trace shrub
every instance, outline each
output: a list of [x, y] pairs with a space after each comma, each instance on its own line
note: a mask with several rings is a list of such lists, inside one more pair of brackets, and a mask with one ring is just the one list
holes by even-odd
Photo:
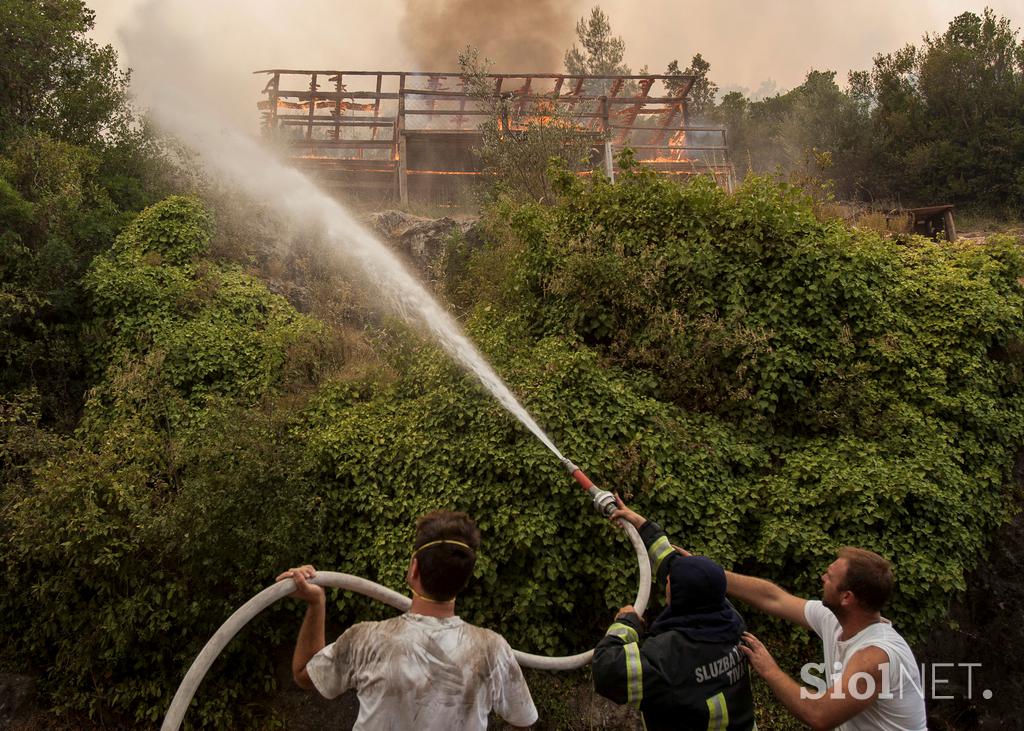
[[[816, 219], [807, 200], [790, 188], [752, 179], [733, 197], [703, 179], [682, 187], [642, 172], [627, 172], [617, 185], [556, 174], [561, 199], [551, 207], [500, 201], [486, 218], [487, 245], [459, 268], [458, 299], [472, 336], [556, 445], [601, 483], [662, 524], [678, 543], [806, 594], [817, 594], [817, 576], [843, 543], [868, 547], [894, 559], [899, 584], [890, 615], [912, 639], [936, 624], [1012, 504], [1013, 467], [1022, 435], [1021, 257], [1017, 243], [994, 238], [984, 246], [938, 245], [915, 238], [892, 241]], [[324, 330], [238, 270], [203, 258], [210, 218], [195, 202], [173, 198], [146, 212], [91, 268], [85, 282], [97, 317], [92, 327], [97, 382], [74, 437], [28, 449], [36, 418], [30, 392], [2, 402], [0, 424], [12, 445], [0, 450], [6, 485], [0, 512], [6, 585], [0, 599], [9, 662], [31, 663], [64, 705], [146, 724], [159, 716], [199, 647], [229, 614], [284, 567], [302, 561], [359, 575], [402, 590], [415, 516], [434, 508], [464, 509], [478, 519], [485, 543], [459, 614], [504, 633], [520, 649], [545, 653], [577, 652], [593, 644], [616, 607], [633, 598], [634, 561], [625, 539], [595, 514], [554, 457], [441, 352], [386, 323], [374, 339], [383, 368], [349, 380], [323, 379]], [[196, 724], [228, 728], [247, 721], [260, 694], [274, 685], [272, 651], [293, 638], [300, 608], [282, 604], [257, 621], [214, 668], [189, 715]], [[344, 622], [391, 614], [357, 596], [337, 595], [330, 616]], [[790, 641], [780, 658], [788, 666], [806, 655], [808, 647]], [[474, 290], [473, 278], [498, 274], [500, 281]]]
[[[297, 388], [305, 388], [318, 371], [320, 328], [240, 271], [196, 258], [209, 242], [209, 216], [198, 202], [171, 198], [144, 212], [119, 238], [116, 247], [96, 259], [85, 281], [97, 319], [93, 326], [97, 380], [74, 438], [33, 466], [32, 477], [4, 490], [2, 525], [5, 537], [4, 635], [14, 638], [13, 654], [38, 669], [57, 706], [141, 722], [153, 721], [165, 710], [176, 685], [207, 637], [239, 604], [272, 579], [278, 567], [304, 557], [307, 537], [315, 533], [317, 506], [307, 501], [298, 445], [288, 434], [294, 407], [275, 408]], [[253, 676], [263, 690], [273, 686], [273, 665], [264, 648], [281, 637], [263, 620], [252, 631], [263, 640], [258, 650], [235, 644], [200, 695], [192, 719], [227, 728], [247, 712], [234, 704], [252, 691]], [[15, 401], [10, 421], [19, 424], [26, 409]]]
[[[755, 517], [742, 525], [752, 541], [744, 547], [715, 546], [712, 555], [767, 574], [808, 592], [817, 593], [817, 575], [835, 548], [847, 542], [872, 548], [894, 559], [902, 591], [893, 609], [911, 635], [942, 617], [950, 593], [960, 590], [988, 535], [1008, 514], [1014, 461], [1024, 432], [1022, 404], [1022, 257], [1018, 246], [1008, 239], [993, 239], [985, 246], [934, 243], [916, 237], [893, 241], [814, 218], [811, 202], [793, 188], [753, 177], [732, 197], [703, 179], [682, 187], [643, 171], [630, 171], [615, 185], [561, 175], [562, 202], [552, 209], [526, 205], [508, 211], [509, 227], [493, 227], [492, 246], [480, 256], [506, 251], [515, 273], [495, 304], [525, 313], [533, 337], [569, 338], [629, 373], [631, 382], [652, 398], [670, 401], [687, 414], [713, 416], [769, 457], [737, 472], [744, 497], [736, 513]], [[638, 494], [670, 522], [685, 525], [666, 485], [649, 483]]]

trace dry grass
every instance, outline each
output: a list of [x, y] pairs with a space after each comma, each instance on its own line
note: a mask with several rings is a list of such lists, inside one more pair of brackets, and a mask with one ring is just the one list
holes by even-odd
[[894, 216], [881, 212], [867, 212], [857, 217], [854, 224], [857, 228], [870, 230], [885, 234], [909, 233], [911, 229], [910, 218], [905, 215], [898, 215]]

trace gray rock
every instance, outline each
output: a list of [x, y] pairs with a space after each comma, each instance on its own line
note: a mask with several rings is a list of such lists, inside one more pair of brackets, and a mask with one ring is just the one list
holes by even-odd
[[433, 219], [417, 216], [400, 211], [390, 210], [372, 214], [369, 218], [370, 225], [379, 234], [423, 276], [431, 283], [439, 279], [442, 263], [453, 234], [466, 234], [475, 224], [475, 219], [457, 220], [446, 216], [438, 219]]

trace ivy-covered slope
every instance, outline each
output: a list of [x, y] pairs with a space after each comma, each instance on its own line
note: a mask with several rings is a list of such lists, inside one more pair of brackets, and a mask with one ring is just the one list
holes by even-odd
[[[305, 486], [297, 472], [298, 452], [287, 438], [288, 416], [273, 405], [316, 372], [322, 328], [239, 270], [204, 259], [213, 228], [209, 212], [194, 199], [172, 197], [144, 211], [91, 266], [84, 279], [95, 321], [88, 327], [96, 376], [80, 425], [72, 436], [58, 439], [37, 459], [28, 485], [11, 482], [3, 491], [5, 586], [0, 596], [3, 635], [12, 639], [6, 651], [40, 674], [54, 705], [101, 716], [153, 722], [161, 715], [184, 671], [213, 629], [283, 564], [302, 558], [304, 537], [292, 526], [308, 517]], [[235, 706], [243, 692], [240, 678], [249, 675], [264, 689], [274, 684], [267, 642], [259, 652], [233, 646], [225, 680], [207, 685], [194, 718], [227, 727], [246, 709]], [[4, 408], [5, 462], [17, 460], [19, 445], [40, 435], [31, 403]]]
[[[684, 187], [637, 171], [616, 183], [560, 177], [561, 198], [552, 206], [497, 205], [487, 215], [483, 248], [447, 261], [447, 290], [462, 309], [472, 337], [564, 453], [665, 526], [679, 543], [806, 593], [817, 593], [817, 575], [843, 543], [871, 547], [894, 560], [900, 587], [890, 614], [912, 637], [934, 626], [1012, 504], [1013, 472], [1024, 426], [1021, 396], [1022, 260], [1015, 244], [995, 240], [982, 247], [887, 239], [816, 220], [798, 193], [755, 179], [731, 197], [701, 179]], [[0, 659], [39, 671], [56, 703], [113, 717], [151, 723], [162, 713], [191, 659], [224, 618], [283, 568], [302, 560], [402, 587], [414, 517], [434, 507], [465, 509], [478, 518], [485, 541], [476, 575], [459, 607], [465, 617], [503, 632], [516, 647], [539, 652], [579, 651], [594, 643], [611, 610], [630, 599], [636, 582], [628, 543], [590, 510], [555, 458], [431, 343], [389, 327], [375, 339], [388, 373], [347, 380], [323, 375], [326, 330], [240, 270], [209, 260], [210, 214], [192, 199], [170, 198], [142, 213], [90, 267], [84, 283], [96, 318], [88, 328], [95, 382], [77, 432], [25, 447], [36, 415], [24, 401], [4, 401], [4, 470], [18, 453], [35, 455], [1, 494], [5, 589], [0, 594], [0, 624], [12, 642]], [[236, 727], [274, 687], [273, 653], [291, 643], [299, 610], [283, 604], [256, 622], [213, 668], [188, 717], [204, 727]], [[338, 595], [330, 614], [341, 623], [391, 613], [358, 597]]]
[[[502, 237], [516, 253], [511, 286], [500, 299], [527, 317], [535, 334], [579, 340], [611, 364], [651, 378], [649, 393], [686, 411], [718, 417], [767, 457], [739, 475], [749, 518], [724, 554], [806, 591], [817, 590], [816, 577], [832, 551], [845, 543], [872, 548], [894, 560], [901, 588], [892, 609], [912, 635], [942, 617], [950, 593], [964, 588], [964, 574], [978, 558], [988, 535], [1009, 510], [1014, 467], [1024, 434], [1022, 391], [1022, 261], [1019, 243], [995, 239], [984, 244], [941, 245], [919, 238], [891, 240], [835, 222], [819, 222], [799, 191], [752, 177], [731, 197], [704, 179], [683, 187], [641, 171], [627, 173], [616, 185], [562, 176], [563, 202], [551, 208], [524, 207], [508, 212]], [[637, 492], [639, 507], [663, 505], [664, 485], [653, 482]], [[684, 528], [694, 522], [676, 519], [669, 504], [666, 519]]]

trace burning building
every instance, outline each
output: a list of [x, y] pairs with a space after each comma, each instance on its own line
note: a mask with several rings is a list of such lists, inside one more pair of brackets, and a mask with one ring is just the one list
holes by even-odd
[[592, 160], [613, 177], [615, 154], [627, 146], [633, 150], [638, 162], [663, 174], [677, 176], [712, 174], [722, 187], [731, 188], [733, 179], [724, 127], [690, 126], [686, 99], [695, 77], [658, 75], [586, 76], [559, 74], [487, 74], [475, 80], [472, 90], [460, 73], [301, 70], [270, 69], [254, 72], [269, 75], [259, 107], [265, 133], [297, 166], [313, 174], [326, 187], [341, 194], [373, 200], [451, 202], [484, 174], [474, 150], [481, 142], [481, 117], [499, 115], [503, 131], [514, 134], [517, 126], [526, 122], [570, 124], [592, 140]]

